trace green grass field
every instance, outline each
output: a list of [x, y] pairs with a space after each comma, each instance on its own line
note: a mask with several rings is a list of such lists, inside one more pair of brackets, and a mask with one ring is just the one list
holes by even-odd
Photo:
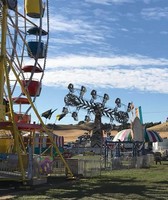
[[42, 186], [34, 186], [33, 190], [25, 191], [18, 191], [13, 194], [13, 199], [18, 199], [22, 200], [27, 199], [59, 199], [76, 200], [80, 199], [85, 200], [119, 200], [123, 199], [130, 200], [167, 200], [168, 198], [168, 161], [164, 161], [166, 162], [162, 162], [162, 165], [154, 165], [147, 169], [132, 169], [122, 170], [102, 171], [101, 176], [94, 178], [80, 179], [72, 181], [68, 181], [64, 178], [58, 177], [51, 177], [48, 179], [48, 183]]

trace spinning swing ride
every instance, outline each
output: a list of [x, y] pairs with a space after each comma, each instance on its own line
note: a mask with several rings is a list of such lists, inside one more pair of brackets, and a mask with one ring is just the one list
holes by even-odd
[[[33, 177], [38, 175], [33, 173], [34, 158], [30, 150], [35, 132], [44, 132], [48, 134], [52, 144], [55, 148], [64, 164], [68, 172], [69, 176], [73, 176], [72, 172], [61, 154], [57, 145], [53, 141], [52, 137], [45, 126], [39, 114], [34, 105], [36, 98], [40, 96], [41, 88], [46, 65], [47, 53], [49, 38], [49, 17], [48, 0], [24, 0], [23, 2], [19, 2], [16, 0], [0, 0], [0, 180], [6, 180], [11, 179], [23, 181], [35, 178]], [[30, 110], [33, 110], [38, 119], [40, 124], [31, 123], [31, 119]], [[23, 141], [22, 134], [29, 131], [29, 142], [25, 145]], [[25, 150], [29, 147], [29, 151]]]
[[[121, 100], [120, 98], [116, 98], [115, 103], [116, 104], [114, 108], [106, 107], [106, 103], [109, 99], [109, 95], [105, 93], [104, 96], [102, 96], [98, 95], [96, 90], [92, 90], [91, 93], [91, 98], [92, 99], [88, 100], [84, 98], [84, 94], [86, 93], [86, 89], [85, 86], [81, 86], [81, 89], [75, 88], [74, 87], [74, 86], [71, 82], [68, 86], [69, 92], [64, 98], [65, 106], [62, 111], [62, 116], [64, 116], [68, 114], [70, 109], [68, 108], [73, 107], [77, 109], [72, 113], [72, 116], [77, 122], [78, 118], [78, 113], [80, 109], [83, 109], [87, 111], [87, 115], [85, 117], [85, 121], [88, 122], [90, 121], [90, 114], [92, 114], [95, 116], [94, 123], [94, 127], [92, 133], [91, 142], [91, 146], [94, 147], [102, 147], [103, 143], [103, 141], [102, 122], [101, 121], [103, 116], [105, 116], [110, 119], [111, 123], [115, 120], [116, 122], [121, 124], [125, 124], [128, 122], [129, 118], [129, 114], [134, 108], [133, 103], [129, 102], [127, 106], [123, 104], [122, 105]], [[126, 111], [124, 111], [120, 109], [123, 105], [126, 107]], [[79, 92], [79, 95], [74, 93], [77, 92], [75, 91]], [[101, 97], [98, 101], [97, 97]]]

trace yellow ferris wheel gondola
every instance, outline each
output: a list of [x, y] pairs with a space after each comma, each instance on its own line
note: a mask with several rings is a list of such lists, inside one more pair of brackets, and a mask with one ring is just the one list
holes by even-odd
[[26, 14], [30, 17], [35, 18], [39, 18], [44, 15], [45, 5], [43, 1], [35, 0], [25, 0], [25, 4]]

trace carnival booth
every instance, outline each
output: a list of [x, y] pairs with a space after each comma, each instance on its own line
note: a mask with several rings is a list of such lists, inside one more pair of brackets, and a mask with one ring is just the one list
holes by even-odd
[[151, 130], [149, 130], [145, 129], [144, 134], [145, 141], [146, 145], [146, 149], [147, 148], [151, 151], [153, 151], [153, 146], [158, 142], [163, 142], [163, 140], [159, 134], [158, 132]]
[[115, 155], [113, 155], [117, 157], [121, 157], [121, 155], [127, 154], [127, 152], [131, 153], [133, 157], [137, 156], [139, 153], [139, 148], [143, 142], [144, 141], [135, 141], [134, 138], [135, 138], [134, 136], [135, 134], [132, 129], [125, 129], [120, 131], [119, 131], [113, 139], [113, 141], [115, 145]]
[[[31, 145], [33, 150], [33, 154], [44, 155], [57, 156], [57, 154], [56, 150], [53, 145], [49, 137], [46, 133], [40, 133], [36, 132], [33, 137], [33, 141], [30, 141], [30, 134], [23, 134], [23, 139], [25, 146], [27, 146]], [[53, 138], [53, 142], [58, 146], [60, 152], [63, 152], [64, 141], [64, 137], [62, 136], [58, 136], [52, 133], [51, 134]]]

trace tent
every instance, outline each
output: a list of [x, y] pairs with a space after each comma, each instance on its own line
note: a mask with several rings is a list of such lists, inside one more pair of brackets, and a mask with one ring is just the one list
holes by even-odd
[[[125, 129], [117, 133], [113, 139], [113, 141], [117, 142], [118, 141], [132, 141], [134, 138], [134, 134], [132, 129]], [[159, 134], [158, 132], [151, 130], [145, 130], [144, 133], [144, 141], [147, 142], [162, 142], [163, 140]]]
[[119, 141], [132, 141], [133, 137], [133, 130], [131, 129], [125, 129], [117, 133], [113, 139], [113, 141], [116, 141], [114, 142]]
[[159, 134], [158, 132], [151, 130], [145, 130], [144, 135], [145, 142], [163, 142], [163, 140]]

